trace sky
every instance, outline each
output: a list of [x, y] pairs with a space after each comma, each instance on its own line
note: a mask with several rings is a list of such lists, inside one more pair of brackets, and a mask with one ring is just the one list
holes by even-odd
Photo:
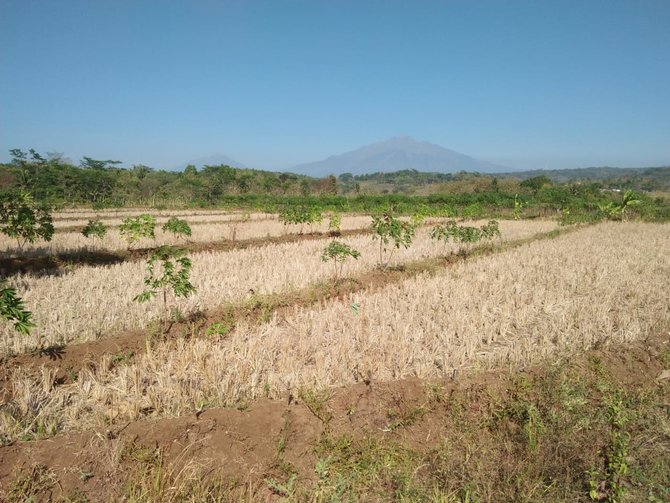
[[11, 147], [63, 153], [76, 161], [86, 156], [170, 169], [192, 159], [220, 152], [252, 168], [283, 170], [394, 136], [406, 135], [516, 169], [555, 169], [605, 165], [625, 167], [670, 165], [670, 0], [535, 0], [373, 1], [323, 0], [288, 1], [0, 0], [0, 160], [9, 160]]

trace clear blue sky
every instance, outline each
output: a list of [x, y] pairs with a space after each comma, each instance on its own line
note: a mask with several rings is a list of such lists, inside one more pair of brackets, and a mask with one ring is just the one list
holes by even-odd
[[8, 149], [16, 147], [61, 152], [76, 160], [84, 156], [124, 160], [124, 165], [142, 163], [158, 168], [171, 168], [187, 160], [221, 152], [253, 168], [284, 169], [398, 135], [410, 135], [476, 157], [518, 168], [560, 168], [596, 165], [641, 166], [670, 164], [670, 0], [387, 1], [286, 1], [0, 0], [0, 159], [9, 159]]

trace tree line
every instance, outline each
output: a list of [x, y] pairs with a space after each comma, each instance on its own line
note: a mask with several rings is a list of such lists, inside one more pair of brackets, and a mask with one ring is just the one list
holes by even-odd
[[250, 194], [266, 194], [280, 196], [301, 196], [337, 194], [337, 179], [333, 176], [317, 179], [290, 173], [280, 173], [248, 169], [237, 169], [226, 165], [206, 166], [199, 170], [193, 165], [187, 166], [183, 172], [156, 170], [144, 165], [135, 165], [130, 168], [119, 167], [120, 161], [112, 160], [100, 160], [85, 156], [77, 165], [57, 154], [42, 155], [34, 150], [11, 149], [11, 163], [0, 164], [0, 190], [14, 189], [30, 192], [36, 200], [56, 205], [60, 203], [75, 203], [91, 205], [99, 207], [135, 205], [159, 206], [164, 205], [192, 205], [209, 206], [218, 204], [223, 197]]

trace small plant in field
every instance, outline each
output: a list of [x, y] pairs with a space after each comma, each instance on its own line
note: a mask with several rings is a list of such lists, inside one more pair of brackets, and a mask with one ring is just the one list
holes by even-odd
[[515, 194], [514, 200], [514, 204], [513, 215], [514, 220], [518, 220], [522, 217], [524, 209], [526, 205], [521, 198], [518, 197], [518, 194]]
[[163, 310], [167, 312], [167, 296], [170, 291], [174, 297], [187, 297], [195, 293], [196, 289], [191, 283], [189, 277], [192, 263], [183, 250], [167, 246], [161, 246], [150, 255], [147, 262], [147, 274], [144, 279], [146, 289], [132, 299], [138, 302], [146, 302], [162, 292], [163, 304]]
[[134, 351], [129, 349], [123, 350], [118, 351], [111, 356], [110, 362], [110, 366], [114, 367], [128, 364], [134, 355]]
[[21, 250], [26, 243], [33, 243], [38, 240], [50, 241], [54, 233], [50, 208], [46, 206], [37, 204], [29, 193], [24, 192], [8, 193], [0, 196], [0, 231], [10, 237], [16, 239], [18, 247]]
[[495, 220], [490, 220], [488, 223], [480, 227], [481, 235], [482, 239], [489, 240], [496, 238], [501, 238], [501, 234], [499, 228], [499, 223]]
[[328, 390], [322, 391], [317, 391], [309, 389], [300, 389], [298, 395], [299, 397], [314, 416], [321, 420], [324, 425], [328, 425], [332, 419], [333, 415], [327, 404], [332, 397], [332, 393]]
[[446, 243], [451, 240], [456, 243], [462, 243], [466, 245], [484, 240], [490, 240], [501, 236], [498, 222], [492, 219], [486, 224], [480, 227], [466, 226], [459, 226], [454, 220], [450, 220], [441, 225], [436, 225], [431, 232], [431, 238], [438, 241], [443, 241]]
[[87, 224], [82, 231], [82, 235], [87, 238], [92, 237], [101, 240], [105, 237], [107, 230], [105, 226], [98, 218], [94, 220], [89, 220]]
[[592, 500], [600, 501], [604, 500], [614, 503], [620, 503], [623, 499], [626, 489], [626, 478], [628, 471], [628, 458], [631, 436], [626, 429], [628, 425], [630, 413], [627, 409], [620, 392], [615, 392], [613, 396], [608, 399], [607, 419], [610, 427], [610, 437], [606, 455], [606, 463], [604, 473], [594, 470], [590, 473], [591, 477], [589, 481], [590, 487], [589, 495]]
[[356, 260], [362, 255], [356, 250], [347, 244], [334, 240], [322, 251], [321, 260], [324, 262], [333, 261], [333, 266], [335, 281], [337, 281], [341, 275], [344, 263], [347, 259], [352, 258]]
[[323, 218], [321, 211], [318, 207], [312, 206], [289, 206], [284, 207], [279, 214], [279, 221], [285, 225], [300, 225], [300, 229], [299, 233], [302, 234], [304, 229], [304, 225], [307, 224], [310, 226], [310, 233], [312, 228], [313, 224], [321, 222]]
[[32, 313], [25, 309], [22, 299], [17, 294], [15, 289], [9, 286], [4, 282], [0, 280], [0, 318], [12, 322], [16, 331], [22, 334], [28, 335], [34, 326], [32, 319]]
[[129, 217], [124, 219], [119, 229], [121, 234], [128, 242], [129, 246], [143, 238], [148, 238], [155, 239], [155, 234], [156, 218], [149, 214], [142, 214], [135, 218]]
[[[371, 227], [375, 234], [374, 238], [379, 240], [379, 265], [382, 267], [387, 267], [392, 257], [393, 252], [401, 246], [408, 249], [411, 244], [416, 231], [417, 224], [414, 222], [402, 221], [394, 216], [390, 210], [380, 215], [373, 216]], [[388, 255], [384, 261], [384, 258], [387, 253], [390, 243], [394, 247]]]
[[281, 496], [289, 498], [293, 497], [296, 491], [297, 474], [292, 474], [286, 482], [282, 483], [272, 478], [265, 480], [269, 490], [275, 494]]
[[332, 213], [329, 217], [329, 223], [328, 225], [329, 233], [334, 236], [339, 236], [341, 232], [342, 215], [339, 213]]
[[565, 208], [560, 209], [560, 214], [559, 225], [563, 226], [572, 224], [571, 212], [569, 208], [565, 207]]
[[227, 334], [230, 330], [230, 326], [221, 322], [213, 322], [205, 331], [206, 335], [211, 336], [223, 336]]
[[175, 217], [171, 217], [162, 227], [162, 231], [171, 233], [177, 238], [182, 238], [186, 239], [192, 235], [192, 231], [189, 225], [185, 220]]

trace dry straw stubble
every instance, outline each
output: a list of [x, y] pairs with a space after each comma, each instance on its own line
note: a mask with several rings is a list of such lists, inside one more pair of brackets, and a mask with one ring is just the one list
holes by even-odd
[[[162, 305], [157, 302], [138, 304], [131, 299], [145, 288], [142, 283], [145, 266], [140, 262], [127, 262], [104, 267], [82, 267], [61, 276], [16, 276], [13, 281], [29, 310], [33, 311], [37, 325], [31, 336], [17, 335], [10, 325], [0, 323], [0, 353], [20, 353], [42, 344], [49, 345], [93, 340], [120, 330], [142, 328], [161, 315]], [[197, 289], [195, 296], [172, 303], [184, 313], [220, 306], [229, 302], [248, 298], [252, 293], [265, 294], [301, 288], [330, 276], [332, 270], [319, 259], [322, 251], [329, 241], [325, 238], [303, 242], [298, 242], [225, 252], [205, 252], [192, 254], [193, 268], [190, 279]], [[458, 245], [436, 243], [429, 238], [427, 229], [422, 229], [409, 249], [402, 248], [395, 253], [395, 264], [451, 253], [457, 249]], [[362, 253], [361, 259], [345, 264], [345, 275], [375, 267], [378, 256], [377, 244], [370, 235], [348, 237], [344, 241]], [[526, 237], [555, 228], [555, 222], [529, 221], [501, 221], [503, 239], [510, 240]]]
[[[452, 375], [453, 369], [504, 364], [522, 365], [561, 351], [575, 351], [599, 342], [636, 340], [670, 323], [665, 290], [670, 271], [670, 225], [609, 223], [457, 265], [434, 276], [417, 277], [370, 294], [363, 292], [313, 308], [296, 308], [293, 314], [257, 327], [241, 327], [219, 343], [202, 340], [168, 342], [158, 346], [132, 364], [111, 369], [104, 364], [82, 372], [75, 383], [56, 389], [44, 396], [47, 417], [56, 416], [66, 429], [98, 424], [105, 418], [136, 418], [151, 410], [156, 415], [179, 415], [203, 406], [229, 405], [265, 394], [278, 398], [301, 387], [320, 388], [350, 384], [360, 375], [370, 373], [375, 381], [409, 377], [434, 378]], [[43, 383], [15, 371], [14, 382], [24, 400], [42, 392]], [[18, 409], [28, 408], [23, 402], [15, 404]]]

